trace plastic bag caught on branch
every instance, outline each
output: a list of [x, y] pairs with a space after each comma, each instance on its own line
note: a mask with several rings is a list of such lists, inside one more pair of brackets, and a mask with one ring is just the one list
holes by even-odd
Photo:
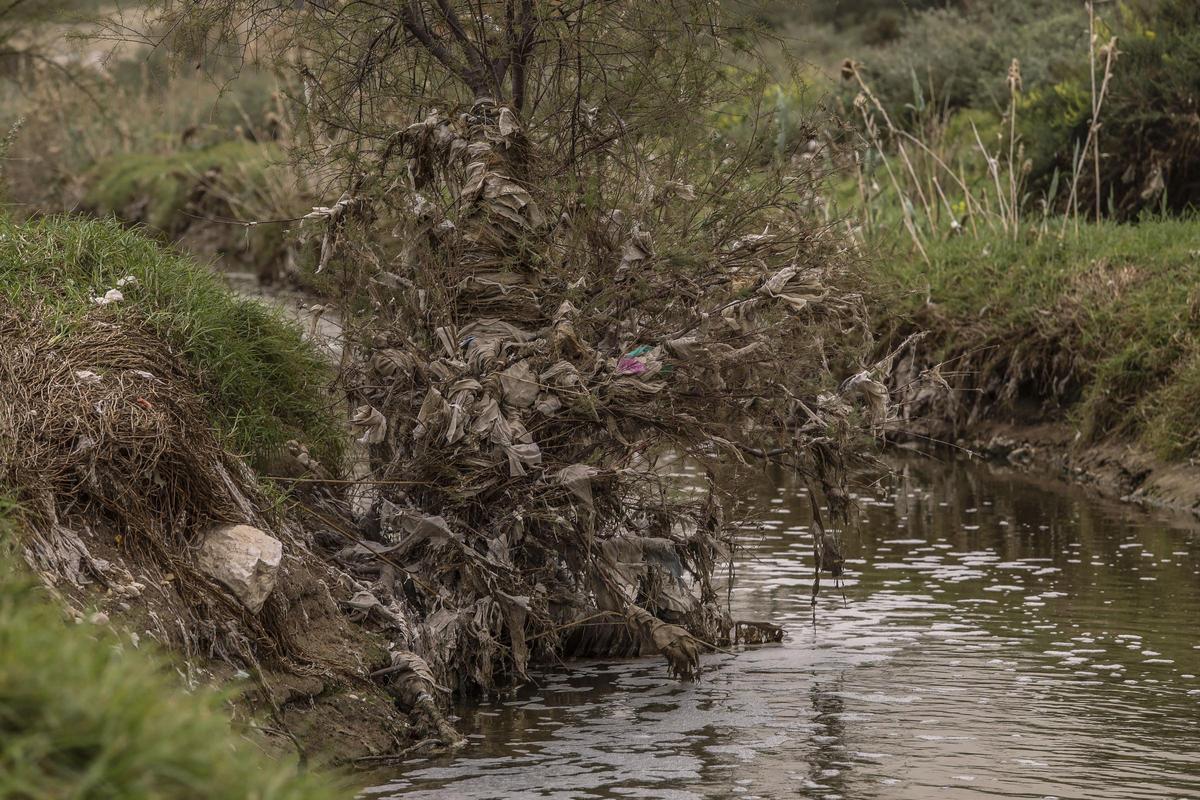
[[465, 745], [465, 740], [454, 728], [440, 710], [436, 694], [449, 694], [449, 689], [437, 683], [427, 662], [415, 653], [404, 651], [392, 652], [391, 666], [371, 674], [373, 678], [384, 679], [386, 688], [400, 706], [408, 710], [425, 729], [423, 733], [440, 741], [443, 746], [453, 748]]
[[370, 406], [365, 405], [358, 408], [350, 420], [351, 426], [361, 434], [358, 440], [361, 444], [378, 444], [384, 440], [386, 434], [387, 424], [386, 419], [381, 412]]
[[626, 612], [626, 624], [646, 648], [664, 656], [668, 663], [668, 672], [674, 677], [680, 680], [697, 680], [700, 676], [700, 662], [699, 657], [701, 643], [683, 627], [662, 622], [644, 609], [631, 605]]
[[582, 464], [575, 464], [562, 468], [555, 475], [556, 480], [568, 488], [575, 497], [583, 503], [584, 507], [590, 511], [594, 511], [594, 506], [592, 490], [592, 481], [600, 471], [594, 467]]
[[803, 310], [811, 304], [818, 303], [830, 296], [830, 290], [822, 285], [816, 273], [802, 271], [799, 267], [790, 266], [769, 277], [759, 289], [759, 293], [768, 297], [781, 299], [797, 312]]
[[860, 394], [866, 403], [871, 424], [876, 427], [881, 426], [888, 421], [890, 395], [886, 386], [881, 382], [872, 378], [868, 371], [862, 371], [849, 378], [842, 384], [840, 391], [844, 396], [854, 392]]

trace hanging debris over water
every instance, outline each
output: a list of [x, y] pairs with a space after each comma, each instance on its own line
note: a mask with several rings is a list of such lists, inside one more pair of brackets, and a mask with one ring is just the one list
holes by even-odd
[[[886, 391], [852, 359], [868, 337], [861, 300], [853, 291], [837, 241], [773, 206], [730, 221], [670, 222], [666, 204], [713, 203], [696, 188], [663, 181], [627, 206], [594, 216], [568, 198], [541, 192], [535, 151], [512, 110], [485, 98], [457, 118], [434, 113], [393, 135], [377, 168], [378, 186], [359, 186], [382, 203], [354, 205], [366, 225], [392, 227], [398, 249], [362, 244], [348, 257], [369, 265], [367, 295], [376, 313], [358, 323], [359, 359], [347, 380], [358, 440], [369, 449], [370, 524], [378, 539], [342, 547], [337, 558], [374, 588], [361, 607], [392, 628], [397, 649], [419, 656], [439, 685], [489, 689], [525, 680], [530, 663], [567, 655], [662, 654], [676, 678], [698, 678], [700, 652], [731, 639], [733, 626], [712, 584], [729, 559], [733, 528], [717, 477], [723, 463], [773, 462], [799, 471], [824, 493], [836, 518], [845, 516], [844, 461], [855, 439], [884, 424], [889, 413]], [[666, 456], [686, 457], [701, 467], [690, 491], [670, 480], [659, 462]], [[349, 216], [338, 216], [337, 241], [354, 248]], [[837, 553], [832, 530], [823, 537], [825, 554]]]

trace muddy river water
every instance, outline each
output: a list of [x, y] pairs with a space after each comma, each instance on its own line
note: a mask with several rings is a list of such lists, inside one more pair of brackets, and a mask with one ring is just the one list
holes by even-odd
[[809, 504], [802, 488], [766, 475], [752, 494], [765, 511], [761, 523], [746, 530], [732, 602], [735, 617], [775, 621], [789, 631], [784, 643], [705, 657], [703, 681], [684, 685], [666, 678], [661, 660], [577, 663], [568, 671], [546, 673], [514, 696], [457, 710], [472, 745], [454, 760], [416, 759], [398, 767], [386, 783], [364, 793], [369, 798], [913, 798], [1200, 798], [1200, 532], [1189, 522], [1097, 499], [1077, 487], [1020, 475], [1000, 468], [914, 456], [897, 462], [897, 475], [865, 493], [859, 530], [848, 537], [845, 603], [837, 590], [823, 592], [814, 623], [809, 598], [811, 559]]

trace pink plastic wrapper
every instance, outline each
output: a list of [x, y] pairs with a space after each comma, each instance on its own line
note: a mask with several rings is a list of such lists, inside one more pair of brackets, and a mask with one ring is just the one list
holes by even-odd
[[647, 369], [646, 363], [639, 358], [622, 357], [618, 362], [616, 374], [621, 375], [627, 374], [636, 375], [644, 373]]

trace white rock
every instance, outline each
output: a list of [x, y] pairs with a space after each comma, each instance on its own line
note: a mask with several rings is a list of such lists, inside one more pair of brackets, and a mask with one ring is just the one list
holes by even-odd
[[252, 612], [258, 612], [275, 586], [282, 557], [282, 545], [279, 540], [250, 525], [229, 525], [212, 529], [206, 534], [197, 558], [198, 567], [207, 574], [222, 583]]
[[92, 297], [92, 301], [99, 306], [105, 306], [111, 304], [120, 302], [124, 300], [124, 296], [122, 292], [114, 288], [109, 290], [102, 296]]

